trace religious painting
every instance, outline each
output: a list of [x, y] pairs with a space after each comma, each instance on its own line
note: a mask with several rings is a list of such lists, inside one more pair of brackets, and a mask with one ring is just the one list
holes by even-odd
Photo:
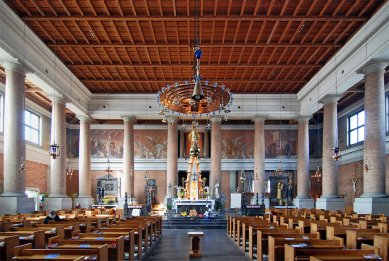
[[92, 129], [90, 135], [91, 158], [122, 158], [123, 154], [123, 130], [117, 129]]
[[[185, 139], [186, 143], [185, 154], [184, 156], [185, 158], [190, 156], [191, 139], [190, 135], [191, 133], [189, 132], [187, 133], [185, 133]], [[198, 142], [198, 146], [200, 150], [200, 152], [199, 157], [203, 157], [204, 149], [203, 143], [204, 141], [204, 133], [200, 132], [198, 132], [199, 136]]]
[[297, 158], [297, 130], [265, 130], [265, 158]]
[[66, 157], [69, 158], [78, 158], [79, 156], [79, 129], [68, 129], [67, 127], [66, 132], [66, 138], [67, 136], [66, 145]]
[[134, 147], [135, 153], [134, 157], [140, 159], [167, 159], [167, 130], [135, 130]]
[[238, 159], [253, 158], [254, 146], [253, 138], [254, 136], [254, 130], [222, 130], [221, 151], [221, 155], [222, 159]]

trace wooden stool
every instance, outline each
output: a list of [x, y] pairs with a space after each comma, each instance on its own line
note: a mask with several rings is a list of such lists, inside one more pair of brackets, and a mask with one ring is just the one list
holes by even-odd
[[202, 237], [204, 236], [204, 232], [188, 232], [188, 237], [191, 237], [192, 239], [192, 248], [189, 254], [190, 257], [199, 257], [201, 256], [200, 247], [200, 237]]

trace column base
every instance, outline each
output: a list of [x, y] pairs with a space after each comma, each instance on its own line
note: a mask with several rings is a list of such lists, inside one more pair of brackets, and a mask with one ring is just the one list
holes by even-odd
[[367, 198], [363, 197], [365, 198], [355, 198], [354, 205], [354, 211], [358, 214], [383, 214], [387, 216], [389, 215], [389, 198]]
[[71, 198], [61, 197], [49, 197], [44, 199], [44, 210], [57, 210], [72, 209], [72, 202]]
[[0, 196], [0, 215], [8, 214], [29, 213], [33, 213], [35, 210], [35, 203], [34, 198], [21, 197], [7, 196]]
[[316, 207], [317, 209], [332, 210], [338, 210], [345, 211], [345, 200], [342, 198], [318, 198], [316, 201]]
[[94, 202], [94, 199], [91, 197], [79, 197], [75, 199], [75, 202], [80, 204], [80, 208], [92, 209], [91, 208]]
[[306, 209], [311, 209], [315, 207], [314, 204], [314, 200], [309, 198], [296, 198], [294, 199], [293, 200], [293, 206], [297, 207], [297, 208], [301, 209], [305, 208]]

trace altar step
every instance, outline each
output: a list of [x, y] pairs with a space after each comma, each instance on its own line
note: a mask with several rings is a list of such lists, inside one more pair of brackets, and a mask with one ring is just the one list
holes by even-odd
[[166, 220], [162, 221], [163, 228], [168, 229], [226, 229], [227, 224], [227, 220], [223, 217], [217, 217], [210, 219], [195, 218], [185, 217], [170, 217]]

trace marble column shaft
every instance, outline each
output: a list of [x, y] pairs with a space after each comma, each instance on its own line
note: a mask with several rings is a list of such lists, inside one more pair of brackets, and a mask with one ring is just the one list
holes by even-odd
[[79, 149], [79, 197], [91, 197], [91, 179], [90, 175], [91, 165], [91, 161], [90, 138], [90, 119], [88, 115], [82, 116], [77, 116], [80, 121], [80, 126]]
[[219, 122], [220, 118], [212, 118], [211, 121], [212, 125], [211, 136], [211, 166], [210, 181], [209, 186], [212, 187], [220, 180], [221, 170], [221, 126]]
[[66, 137], [65, 114], [65, 100], [61, 97], [53, 97], [52, 104], [51, 134], [51, 144], [55, 143], [59, 145], [60, 156], [55, 159], [51, 158], [50, 191], [49, 197], [67, 197], [66, 192]]
[[181, 130], [180, 131], [180, 151], [179, 156], [180, 158], [184, 158], [185, 156], [185, 130], [183, 129]]
[[209, 158], [209, 130], [207, 129], [206, 128], [204, 132], [204, 136], [203, 153], [203, 157], [205, 158]]
[[297, 174], [297, 198], [308, 198], [309, 188], [309, 180], [310, 182], [309, 175], [309, 126], [308, 128], [309, 121], [309, 117], [302, 117], [298, 119], [298, 160], [297, 165], [298, 163]]
[[322, 194], [321, 198], [337, 198], [338, 196], [337, 190], [338, 186], [337, 178], [338, 166], [337, 162], [332, 157], [332, 147], [338, 146], [337, 141], [338, 130], [337, 117], [337, 96], [328, 96], [323, 100], [324, 104], [323, 134], [323, 143], [322, 166]]
[[369, 171], [365, 173], [363, 183], [363, 193], [360, 197], [386, 197], [386, 184], [385, 180], [386, 176], [386, 147], [385, 138], [386, 134], [385, 119], [385, 98], [384, 75], [386, 64], [384, 63], [375, 63], [370, 65], [366, 68], [365, 81], [365, 128], [364, 155], [364, 164], [368, 164]]
[[259, 178], [254, 180], [254, 193], [258, 193], [260, 198], [264, 192], [264, 188], [265, 166], [265, 118], [260, 117], [256, 117], [254, 120], [255, 129], [254, 138], [254, 176]]
[[[175, 121], [173, 124], [169, 123], [168, 126], [168, 130], [167, 151], [167, 181], [166, 188], [168, 192], [169, 186], [174, 186], [178, 185], [178, 165], [177, 167], [178, 159], [178, 143], [177, 124]], [[176, 190], [172, 189], [172, 196], [174, 197], [176, 193]]]
[[126, 191], [128, 194], [128, 196], [134, 195], [134, 126], [135, 116], [125, 116], [121, 118], [123, 118], [124, 124], [124, 130], [123, 153], [123, 178], [122, 196], [124, 196]]
[[4, 110], [4, 191], [3, 196], [25, 196], [25, 173], [22, 167], [25, 163], [26, 154], [25, 143], [25, 130], [24, 126], [25, 120], [24, 114], [25, 108], [25, 72], [22, 65], [14, 63], [5, 63], [4, 66], [6, 73], [5, 95]]

